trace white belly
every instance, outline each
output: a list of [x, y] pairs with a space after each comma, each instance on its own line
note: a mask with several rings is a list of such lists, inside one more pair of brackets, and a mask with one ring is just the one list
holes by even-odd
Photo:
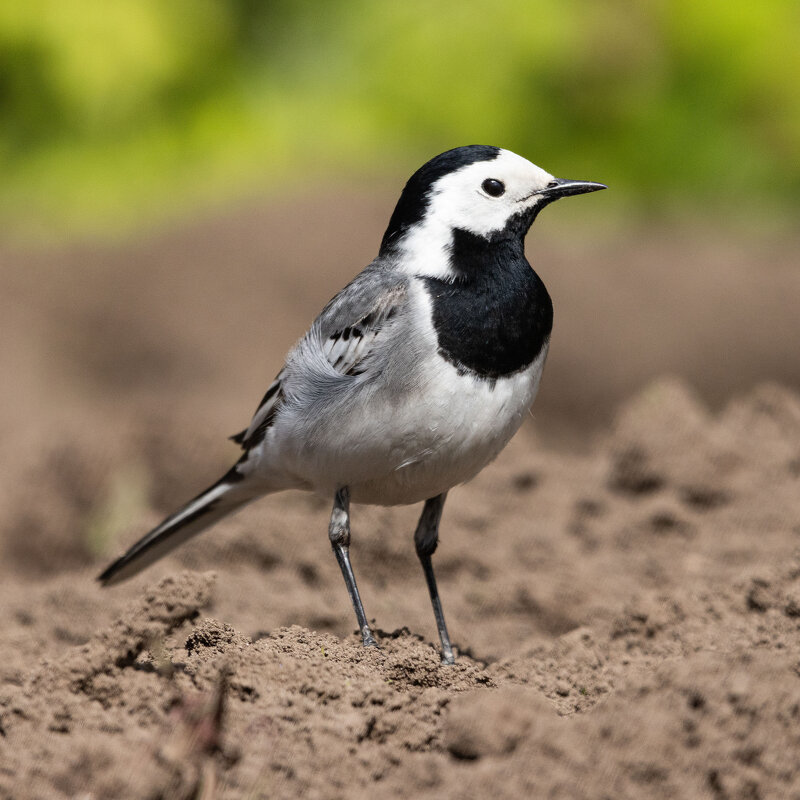
[[437, 495], [475, 476], [487, 464], [494, 459], [519, 428], [534, 401], [546, 355], [546, 347], [533, 364], [511, 377], [490, 381], [459, 374], [456, 368], [435, 355], [419, 367], [413, 389], [399, 397], [386, 396], [388, 391], [358, 395], [344, 415], [340, 409], [327, 420], [307, 421], [302, 435], [295, 425], [292, 433], [284, 438], [278, 430], [270, 448], [293, 479], [293, 484], [330, 496], [341, 486], [348, 485], [354, 502], [387, 505], [415, 503]]
[[[472, 478], [499, 454], [520, 427], [534, 400], [546, 355], [545, 350], [528, 369], [511, 377], [492, 382], [458, 374], [455, 368], [447, 364], [448, 373], [444, 379], [439, 365], [437, 384], [417, 409], [403, 409], [397, 417], [402, 421], [410, 447], [405, 448], [404, 459], [389, 459], [392, 468], [379, 474], [360, 475], [350, 483], [352, 499], [356, 502], [385, 505], [415, 503], [437, 495]], [[421, 418], [428, 423], [423, 427], [418, 424]]]

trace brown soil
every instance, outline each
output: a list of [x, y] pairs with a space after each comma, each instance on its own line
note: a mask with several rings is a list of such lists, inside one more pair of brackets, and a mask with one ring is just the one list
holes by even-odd
[[[800, 397], [775, 383], [750, 384], [767, 376], [798, 385], [796, 313], [800, 291], [790, 243], [741, 242], [659, 234], [633, 240], [608, 234], [593, 243], [553, 238], [529, 243], [556, 302], [556, 336], [535, 420], [480, 477], [450, 493], [435, 563], [458, 658], [455, 668], [440, 666], [433, 617], [411, 540], [418, 508], [355, 508], [352, 555], [367, 611], [376, 624], [380, 650], [361, 648], [341, 576], [327, 544], [328, 500], [292, 493], [268, 497], [126, 585], [102, 591], [92, 579], [104, 562], [226, 467], [237, 450], [223, 438], [243, 426], [285, 350], [323, 301], [370, 256], [385, 209], [378, 203], [346, 197], [337, 204], [297, 204], [205, 223], [137, 245], [31, 253], [4, 251], [0, 287], [2, 480], [0, 487], [0, 797], [16, 798], [486, 798], [800, 798]], [[751, 268], [759, 252], [769, 255], [769, 275]], [[663, 378], [635, 388], [665, 370], [692, 379]]]

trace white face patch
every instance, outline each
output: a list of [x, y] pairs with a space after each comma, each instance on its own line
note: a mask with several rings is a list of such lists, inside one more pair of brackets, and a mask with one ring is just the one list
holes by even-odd
[[[555, 177], [511, 151], [501, 150], [497, 158], [491, 161], [479, 161], [461, 168], [442, 177], [434, 185], [429, 196], [428, 208], [422, 221], [407, 231], [400, 245], [403, 255], [401, 262], [405, 270], [414, 274], [443, 278], [450, 278], [449, 255], [453, 229], [457, 228], [484, 236], [503, 229], [510, 218], [533, 207], [543, 199], [540, 193]], [[505, 190], [498, 196], [492, 196], [482, 186], [487, 181], [499, 181]]]

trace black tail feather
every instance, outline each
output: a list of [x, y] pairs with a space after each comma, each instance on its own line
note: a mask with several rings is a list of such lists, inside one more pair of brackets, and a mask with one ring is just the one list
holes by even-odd
[[121, 556], [112, 563], [97, 577], [103, 586], [116, 584], [133, 576], [181, 544], [253, 500], [260, 495], [247, 490], [242, 484], [243, 476], [234, 466], [225, 476], [166, 519], [132, 546]]

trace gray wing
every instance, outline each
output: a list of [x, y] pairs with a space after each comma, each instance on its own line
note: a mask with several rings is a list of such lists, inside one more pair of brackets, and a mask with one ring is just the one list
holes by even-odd
[[375, 345], [386, 325], [405, 304], [408, 286], [406, 277], [386, 270], [369, 268], [363, 272], [329, 302], [312, 326], [312, 331], [318, 336], [327, 359], [337, 372], [347, 375], [360, 375], [362, 364]]
[[[344, 376], [356, 377], [363, 372], [364, 362], [379, 342], [388, 322], [405, 306], [408, 290], [408, 280], [405, 276], [372, 264], [339, 292], [323, 309], [300, 344], [312, 338], [320, 342], [323, 356], [336, 372]], [[284, 382], [287, 370], [285, 366], [269, 387], [247, 429], [230, 438], [247, 450], [261, 442], [284, 401]]]

